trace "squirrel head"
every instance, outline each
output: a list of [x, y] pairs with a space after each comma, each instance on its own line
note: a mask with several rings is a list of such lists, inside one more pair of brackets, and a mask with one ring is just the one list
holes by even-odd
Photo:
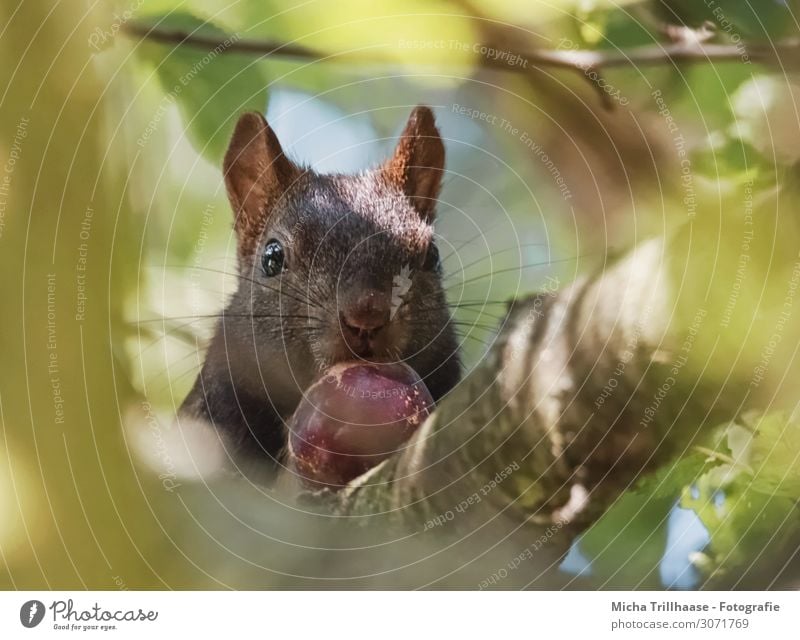
[[424, 377], [428, 359], [441, 361], [442, 353], [426, 354], [431, 345], [456, 350], [441, 280], [441, 268], [432, 226], [444, 169], [445, 149], [430, 108], [415, 107], [390, 158], [384, 164], [356, 175], [319, 174], [300, 166], [286, 156], [277, 137], [262, 115], [248, 112], [240, 117], [224, 160], [225, 182], [235, 216], [240, 282], [234, 300], [238, 313], [264, 322], [257, 338], [269, 331], [284, 348], [293, 369], [314, 364], [318, 370], [340, 361], [358, 358], [408, 361]]
[[[297, 194], [323, 182], [332, 176], [321, 176], [297, 165], [285, 154], [275, 133], [260, 113], [248, 112], [239, 118], [223, 162], [224, 177], [230, 201], [235, 215], [234, 226], [237, 235], [239, 256], [246, 259], [252, 252], [253, 245], [259, 241], [271, 218], [278, 218], [293, 194]], [[444, 168], [445, 150], [431, 110], [419, 105], [412, 113], [391, 158], [380, 167], [368, 173], [381, 196], [392, 195], [408, 203], [423, 222], [432, 223]], [[371, 186], [359, 176], [335, 176], [341, 181], [359, 182], [356, 186], [363, 191]]]

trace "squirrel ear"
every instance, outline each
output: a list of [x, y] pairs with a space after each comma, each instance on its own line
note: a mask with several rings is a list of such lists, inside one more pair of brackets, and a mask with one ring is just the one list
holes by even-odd
[[257, 233], [263, 219], [277, 200], [296, 180], [300, 171], [284, 153], [274, 132], [260, 113], [248, 112], [239, 118], [223, 161], [224, 176], [229, 198], [234, 209], [236, 229]]
[[428, 221], [432, 220], [437, 197], [439, 193], [444, 168], [445, 150], [431, 110], [428, 106], [417, 106], [411, 114], [392, 157], [381, 169], [384, 178], [404, 192], [421, 216]]

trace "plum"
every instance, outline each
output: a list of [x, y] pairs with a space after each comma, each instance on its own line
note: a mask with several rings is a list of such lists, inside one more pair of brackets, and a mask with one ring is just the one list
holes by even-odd
[[347, 362], [335, 365], [308, 389], [289, 423], [289, 450], [293, 468], [308, 487], [337, 489], [381, 462], [402, 447], [432, 410], [433, 400], [429, 391], [414, 369], [402, 363], [381, 363]]

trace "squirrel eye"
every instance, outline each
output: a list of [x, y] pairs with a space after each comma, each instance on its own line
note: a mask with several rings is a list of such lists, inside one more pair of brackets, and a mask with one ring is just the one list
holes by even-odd
[[265, 275], [269, 277], [273, 277], [279, 275], [284, 269], [284, 250], [282, 244], [276, 239], [272, 239], [267, 242], [262, 258], [262, 265]]
[[438, 249], [435, 243], [431, 242], [428, 248], [423, 265], [423, 270], [430, 271], [434, 271], [440, 269], [440, 257]]

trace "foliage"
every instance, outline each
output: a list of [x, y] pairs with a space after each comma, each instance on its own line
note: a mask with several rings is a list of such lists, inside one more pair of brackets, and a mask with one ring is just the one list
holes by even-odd
[[[529, 64], [523, 53], [543, 49], [625, 52], [666, 45], [665, 24], [699, 27], [705, 19], [716, 27], [713, 43], [782, 42], [798, 36], [797, 2], [718, 0], [714, 8], [692, 0], [563, 0], [544, 2], [292, 2], [143, 0], [127, 19], [110, 10], [93, 8], [89, 27], [62, 10], [45, 20], [45, 3], [32, 2], [16, 19], [3, 7], [3, 23], [27, 19], [27, 27], [0, 40], [6, 60], [25, 52], [21, 72], [2, 70], [3, 157], [8, 156], [20, 117], [30, 112], [37, 132], [24, 150], [25, 164], [14, 177], [18, 209], [35, 222], [31, 245], [20, 221], [2, 218], [0, 241], [8, 273], [22, 273], [27, 251], [50, 258], [63, 286], [59, 291], [62, 343], [71, 342], [61, 361], [71, 422], [51, 435], [52, 415], [37, 412], [52, 406], [49, 377], [32, 378], [30, 392], [19, 376], [31, 362], [48, 362], [46, 333], [18, 341], [19, 318], [46, 317], [45, 258], [26, 280], [7, 285], [11, 302], [2, 313], [16, 335], [2, 338], [9, 365], [0, 378], [0, 416], [4, 424], [1, 496], [26, 495], [30, 513], [9, 499], [1, 502], [0, 542], [11, 568], [1, 584], [28, 587], [114, 586], [116, 575], [132, 586], [159, 586], [162, 572], [174, 584], [219, 586], [200, 566], [207, 559], [226, 586], [244, 583], [225, 551], [227, 543], [195, 548], [194, 514], [181, 511], [159, 474], [199, 475], [185, 460], [166, 472], [160, 443], [180, 440], [169, 423], [203, 356], [197, 341], [205, 337], [230, 290], [235, 250], [219, 167], [235, 118], [244, 110], [266, 111], [285, 144], [314, 153], [303, 162], [360, 162], [362, 170], [385, 154], [412, 104], [433, 104], [447, 143], [449, 171], [438, 222], [451, 300], [464, 303], [457, 313], [468, 367], [479, 361], [494, 338], [507, 299], [573, 280], [645, 236], [668, 232], [696, 217], [751, 220], [759, 239], [796, 238], [794, 202], [800, 153], [799, 83], [793, 59], [783, 65], [737, 60], [600, 67], [600, 75], [628, 104], [604, 104], [595, 79], [583, 71]], [[771, 393], [760, 396], [760, 412], [735, 416], [673, 462], [631, 487], [581, 539], [580, 549], [592, 564], [592, 585], [662, 587], [659, 571], [669, 531], [669, 515], [677, 504], [696, 513], [710, 542], [690, 555], [703, 580], [735, 582], [736, 573], [789, 556], [800, 532], [800, 422], [786, 413], [798, 400], [789, 344], [771, 364]], [[66, 324], [74, 314], [75, 259], [83, 212], [92, 203], [98, 212], [93, 235], [90, 324]], [[231, 44], [260, 39], [303, 46], [321, 59], [227, 51]], [[142, 41], [130, 26], [200, 35], [226, 42], [216, 54], [189, 42]], [[50, 170], [51, 189], [36, 188], [40, 158], [75, 158], [80, 175]], [[245, 553], [258, 545], [235, 517], [213, 534]], [[741, 299], [728, 332], [720, 332], [721, 349], [737, 349], [748, 327], [740, 311], [755, 301]], [[96, 557], [91, 544], [71, 559], [61, 545], [78, 548], [99, 531], [93, 545], [102, 547], [114, 568], [87, 570]], [[781, 298], [793, 265], [776, 264], [776, 286], [764, 294]], [[519, 50], [522, 62], [489, 70], [483, 61]], [[78, 525], [54, 526], [83, 509], [75, 495], [93, 496]], [[213, 484], [196, 509], [218, 510]], [[48, 577], [36, 569], [36, 549], [54, 567]], [[269, 513], [286, 514], [261, 494], [243, 508], [270, 502]], [[77, 348], [81, 339], [109, 346], [92, 353]], [[99, 50], [91, 45], [95, 27], [108, 35]], [[48, 523], [26, 540], [27, 521]], [[777, 194], [777, 207], [760, 209], [758, 204]], [[64, 465], [66, 444], [77, 472]], [[198, 552], [188, 560], [171, 545]], [[263, 584], [280, 581], [265, 570]]]

